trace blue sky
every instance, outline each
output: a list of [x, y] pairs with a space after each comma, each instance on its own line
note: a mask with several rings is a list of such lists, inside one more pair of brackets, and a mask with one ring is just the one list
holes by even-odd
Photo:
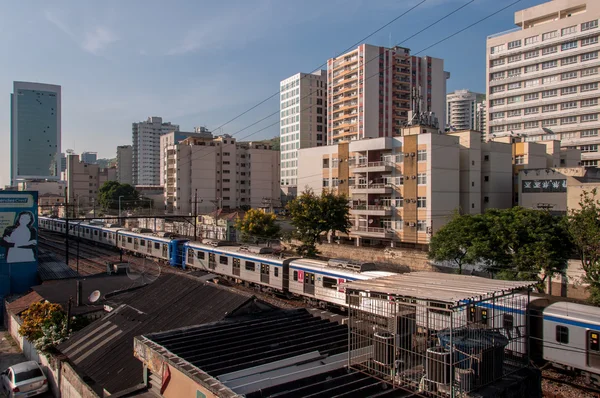
[[[8, 184], [10, 116], [9, 98], [14, 79], [62, 85], [62, 147], [82, 151], [97, 151], [100, 157], [115, 157], [116, 145], [131, 144], [131, 123], [155, 115], [180, 125], [184, 131], [199, 125], [215, 128], [278, 90], [279, 81], [300, 71], [309, 72], [415, 4], [416, 0], [311, 0], [172, 1], [73, 1], [44, 2], [24, 1], [4, 2], [0, 16], [0, 50], [4, 57], [0, 69], [0, 118], [0, 159], [4, 159], [0, 174], [0, 185]], [[513, 11], [542, 3], [542, 0], [522, 0], [514, 6], [479, 25], [421, 54], [444, 58], [446, 70], [451, 73], [448, 90], [464, 88], [483, 92], [485, 88], [485, 41], [487, 35], [513, 28]], [[388, 46], [397, 43], [469, 0], [427, 0], [422, 5], [366, 41], [371, 44]], [[401, 44], [414, 53], [455, 31], [512, 2], [505, 0], [475, 0], [472, 4], [436, 26]], [[222, 131], [232, 134], [279, 109], [278, 101], [276, 97], [226, 127]], [[276, 121], [277, 115], [235, 136], [240, 139]], [[268, 138], [279, 134], [276, 126], [254, 135], [250, 139]]]

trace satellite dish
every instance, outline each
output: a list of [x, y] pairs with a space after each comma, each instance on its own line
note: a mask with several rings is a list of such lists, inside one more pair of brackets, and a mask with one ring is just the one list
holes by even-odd
[[89, 295], [88, 300], [90, 303], [94, 303], [98, 301], [99, 300], [101, 296], [101, 292], [99, 290], [95, 290]]

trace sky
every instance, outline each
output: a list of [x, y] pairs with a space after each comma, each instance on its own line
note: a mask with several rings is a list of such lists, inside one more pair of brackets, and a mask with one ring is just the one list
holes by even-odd
[[[205, 126], [213, 130], [277, 92], [280, 81], [299, 72], [311, 72], [321, 67], [330, 58], [338, 55], [422, 0], [226, 0], [222, 1], [176, 0], [169, 2], [149, 0], [107, 1], [3, 1], [0, 16], [0, 52], [4, 57], [0, 65], [0, 185], [9, 184], [10, 95], [15, 80], [62, 85], [62, 150], [97, 151], [99, 157], [116, 157], [116, 146], [131, 144], [131, 123], [157, 116], [179, 125], [183, 131], [192, 131], [194, 126]], [[499, 14], [424, 52], [419, 51], [516, 0], [426, 0], [413, 10], [363, 42], [382, 46], [399, 45], [410, 48], [412, 52], [444, 59], [446, 71], [452, 73], [447, 85], [448, 91], [465, 88], [485, 92], [485, 44], [487, 35], [513, 29], [514, 11], [540, 4], [544, 0], [522, 0]], [[217, 133], [233, 134], [238, 140], [257, 140], [278, 135], [278, 113], [253, 126], [248, 126], [279, 110], [279, 102], [277, 96], [220, 129]], [[406, 41], [413, 34], [466, 3], [470, 4], [433, 27]]]

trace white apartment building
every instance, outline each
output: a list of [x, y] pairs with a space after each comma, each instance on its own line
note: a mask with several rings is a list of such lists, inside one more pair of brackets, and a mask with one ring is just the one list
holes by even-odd
[[131, 145], [117, 146], [116, 169], [117, 167], [117, 181], [122, 184], [132, 184], [132, 150], [133, 150]]
[[[475, 130], [480, 131], [485, 133], [487, 130], [487, 102], [484, 98], [484, 102], [477, 103], [476, 107]], [[481, 137], [485, 138], [485, 134]]]
[[600, 79], [599, 36], [600, 0], [555, 0], [515, 12], [514, 19], [517, 29], [487, 37], [487, 50], [488, 139], [510, 135], [523, 137], [525, 141], [560, 140], [563, 147], [576, 147], [582, 150], [582, 165], [596, 166], [600, 157], [598, 150], [600, 121], [599, 87]]
[[298, 161], [298, 149], [309, 148], [324, 145], [327, 135], [327, 71], [322, 70], [314, 73], [299, 73], [280, 82], [280, 135], [281, 169], [281, 186], [286, 194], [295, 195], [297, 183]]
[[447, 114], [446, 126], [450, 131], [467, 130], [471, 130], [486, 131], [478, 129], [482, 125], [481, 115], [477, 113], [481, 111], [480, 104], [485, 103], [485, 94], [477, 93], [464, 89], [455, 91], [446, 95]]
[[279, 151], [272, 150], [270, 146], [262, 143], [240, 142], [227, 135], [216, 137], [190, 137], [175, 143], [169, 143], [169, 135], [161, 137], [166, 156], [163, 166], [165, 170], [165, 207], [168, 212], [179, 214], [192, 214], [194, 210], [194, 200], [197, 196], [197, 207], [199, 214], [221, 209], [233, 209], [249, 206], [254, 208], [263, 207], [265, 200], [279, 207], [280, 194], [279, 163]]
[[136, 123], [132, 123], [132, 181], [133, 185], [161, 185], [160, 176], [160, 138], [162, 135], [172, 131], [179, 131], [179, 126], [168, 122], [163, 123], [162, 117], [150, 117], [145, 121]]
[[362, 44], [350, 52], [328, 60], [327, 127], [327, 144], [332, 144], [347, 140], [359, 140], [364, 138], [389, 137], [400, 134], [401, 128], [408, 120], [410, 110], [422, 112], [434, 112], [440, 122], [440, 130], [444, 130], [446, 107], [446, 80], [450, 74], [443, 71], [443, 60], [429, 57], [410, 56], [410, 49], [400, 47], [388, 48]]
[[386, 137], [340, 142], [338, 144], [299, 150], [299, 185], [311, 187], [318, 195], [324, 190], [333, 190], [348, 196], [351, 201], [350, 215], [352, 227], [348, 236], [356, 245], [369, 244], [380, 244], [393, 245], [400, 243], [419, 246], [428, 244], [431, 236], [445, 224], [456, 210], [471, 214], [478, 214], [490, 208], [507, 208], [512, 206], [512, 144], [494, 142], [482, 143], [481, 133], [472, 130], [442, 134], [434, 127], [416, 125], [402, 129], [401, 135], [394, 137]]

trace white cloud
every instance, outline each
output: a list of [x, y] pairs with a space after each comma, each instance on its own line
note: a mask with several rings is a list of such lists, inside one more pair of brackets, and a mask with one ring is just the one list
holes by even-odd
[[106, 26], [100, 25], [92, 26], [84, 28], [81, 32], [77, 32], [65, 22], [63, 18], [55, 12], [47, 10], [44, 14], [45, 19], [65, 34], [79, 46], [82, 50], [95, 55], [100, 55], [101, 52], [111, 44], [119, 40], [118, 36]]

